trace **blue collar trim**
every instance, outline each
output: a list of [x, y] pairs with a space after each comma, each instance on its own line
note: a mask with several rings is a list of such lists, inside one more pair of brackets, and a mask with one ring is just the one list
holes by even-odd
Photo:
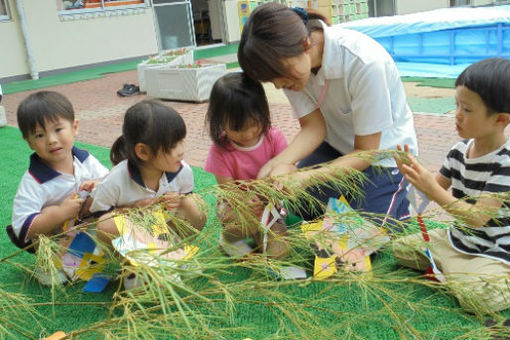
[[174, 179], [176, 178], [179, 173], [183, 168], [182, 163], [180, 167], [176, 172], [165, 172], [165, 174], [167, 178], [168, 183], [169, 183]]
[[134, 181], [139, 185], [143, 187], [145, 187], [145, 185], [141, 176], [141, 174], [138, 167], [133, 163], [128, 160], [127, 163], [128, 171], [129, 175], [133, 181]]
[[[127, 164], [128, 170], [129, 175], [133, 181], [134, 181], [139, 185], [145, 188], [146, 187], [143, 181], [139, 168], [134, 164], [128, 160]], [[168, 183], [170, 183], [179, 173], [183, 168], [182, 163], [178, 171], [174, 172], [166, 172], [164, 173], [167, 179]]]
[[[34, 152], [30, 157], [29, 173], [34, 177], [39, 184], [42, 184], [55, 178], [61, 175], [61, 173], [53, 169], [43, 162], [41, 158]], [[75, 157], [82, 163], [88, 158], [89, 154], [87, 151], [83, 150], [73, 147], [72, 152], [73, 156]]]

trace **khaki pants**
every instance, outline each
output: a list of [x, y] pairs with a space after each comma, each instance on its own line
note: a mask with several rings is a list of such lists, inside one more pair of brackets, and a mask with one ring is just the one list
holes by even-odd
[[495, 312], [510, 308], [510, 266], [499, 261], [483, 257], [464, 254], [457, 251], [452, 247], [448, 239], [447, 230], [443, 229], [436, 229], [429, 232], [430, 243], [425, 243], [420, 233], [404, 237], [393, 242], [393, 250], [396, 260], [403, 265], [423, 272], [429, 267], [430, 263], [423, 250], [428, 247], [438, 268], [444, 275], [447, 281], [447, 286], [458, 300], [462, 308], [469, 312]]

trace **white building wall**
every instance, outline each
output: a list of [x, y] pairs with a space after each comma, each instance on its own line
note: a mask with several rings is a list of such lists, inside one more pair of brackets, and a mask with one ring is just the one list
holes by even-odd
[[21, 29], [18, 20], [12, 19], [17, 17], [16, 7], [13, 0], [9, 0], [9, 5], [11, 20], [7, 21], [0, 21], [0, 78], [8, 77], [23, 74], [29, 74], [29, 69]]
[[[156, 53], [158, 49], [153, 17], [152, 8], [145, 8], [134, 15], [127, 11], [118, 10], [117, 14], [128, 14], [65, 21], [61, 20], [57, 9], [56, 0], [24, 0], [27, 23], [37, 66], [39, 72], [48, 71], [77, 66], [123, 59]], [[15, 4], [11, 1], [10, 6], [13, 19], [10, 23], [0, 23], [0, 46], [14, 46], [7, 51], [7, 65], [0, 64], [0, 78], [24, 74], [28, 74], [28, 68], [17, 14], [13, 11]]]
[[449, 7], [449, 0], [395, 0], [395, 14], [406, 14], [418, 12], [431, 10], [441, 8], [445, 8]]

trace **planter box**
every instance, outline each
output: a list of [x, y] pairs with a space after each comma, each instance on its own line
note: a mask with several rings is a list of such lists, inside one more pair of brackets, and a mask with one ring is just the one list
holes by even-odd
[[[164, 68], [173, 67], [179, 65], [185, 65], [193, 63], [193, 50], [189, 50], [183, 54], [179, 55], [170, 56], [163, 54], [156, 56], [153, 58], [145, 60], [137, 66], [139, 86], [141, 92], [145, 92], [146, 88], [145, 71], [151, 68]], [[157, 63], [154, 61], [158, 61]]]
[[226, 64], [212, 64], [194, 68], [182, 68], [178, 67], [168, 68], [149, 68], [145, 72], [147, 91], [148, 96], [165, 99], [200, 102], [208, 100], [212, 87], [217, 79], [226, 74]]

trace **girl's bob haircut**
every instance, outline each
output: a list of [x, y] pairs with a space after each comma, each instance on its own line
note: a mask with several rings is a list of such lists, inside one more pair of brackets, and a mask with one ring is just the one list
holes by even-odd
[[208, 110], [206, 116], [206, 122], [209, 126], [209, 131], [212, 141], [219, 146], [225, 148], [228, 143], [225, 134], [225, 128], [235, 131], [240, 131], [254, 124], [259, 124], [261, 128], [261, 133], [265, 135], [271, 126], [269, 106], [264, 89], [261, 83], [248, 77], [244, 72], [236, 72], [230, 73], [218, 79], [212, 88]]

